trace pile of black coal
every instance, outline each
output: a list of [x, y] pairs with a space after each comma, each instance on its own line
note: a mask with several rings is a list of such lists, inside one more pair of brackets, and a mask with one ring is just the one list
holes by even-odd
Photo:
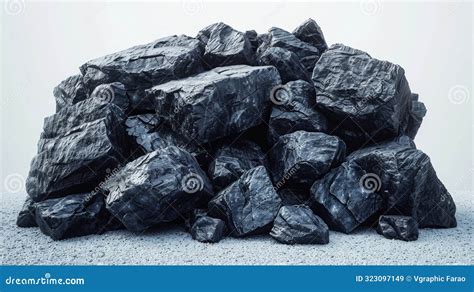
[[413, 140], [427, 111], [417, 94], [411, 92], [402, 67], [373, 58], [365, 52], [339, 44], [328, 47], [320, 27], [310, 18], [292, 32], [274, 27], [262, 35], [252, 31], [240, 32], [223, 23], [213, 24], [200, 31], [196, 37], [172, 36], [89, 61], [80, 67], [80, 74], [65, 79], [54, 90], [56, 113], [44, 120], [44, 127], [26, 184], [28, 197], [16, 223], [23, 228], [36, 226], [55, 240], [125, 228], [133, 232], [140, 232], [170, 222], [183, 225], [194, 239], [204, 242], [217, 242], [225, 236], [242, 237], [268, 233], [279, 242], [290, 244], [325, 244], [329, 242], [329, 230], [350, 233], [362, 226], [376, 227], [378, 232], [388, 238], [416, 241], [419, 228], [448, 228], [456, 226], [455, 205], [452, 198], [437, 176], [428, 156], [416, 148]]

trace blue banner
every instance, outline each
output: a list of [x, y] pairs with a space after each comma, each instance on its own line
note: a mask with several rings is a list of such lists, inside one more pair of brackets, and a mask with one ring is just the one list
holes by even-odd
[[473, 266], [1, 266], [1, 291], [105, 291], [240, 291], [393, 291], [473, 291]]

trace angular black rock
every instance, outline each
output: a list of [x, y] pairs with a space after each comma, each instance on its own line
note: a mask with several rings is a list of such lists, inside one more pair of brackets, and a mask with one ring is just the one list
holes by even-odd
[[317, 132], [312, 132], [298, 131], [283, 136], [279, 139], [278, 143], [274, 146], [269, 154], [270, 161], [270, 165], [273, 181], [276, 187], [280, 188], [285, 185], [290, 185], [294, 187], [310, 188], [313, 182], [320, 178], [331, 169], [339, 165], [345, 158], [345, 143], [337, 137]]
[[224, 221], [214, 218], [206, 216], [201, 216], [197, 218], [190, 231], [192, 238], [198, 241], [203, 242], [216, 243], [220, 241], [225, 234], [226, 228]]
[[225, 221], [231, 235], [237, 237], [265, 233], [269, 231], [272, 223], [280, 208], [281, 200], [274, 189], [270, 179], [264, 166], [259, 166], [245, 172], [238, 180], [216, 195], [208, 204], [209, 213], [212, 217], [219, 218]]
[[276, 68], [269, 66], [254, 67], [243, 65], [222, 67], [211, 70], [189, 78], [173, 81], [154, 87], [147, 92], [155, 97], [157, 114], [168, 121], [174, 131], [193, 139], [199, 144], [213, 141], [219, 138], [240, 132], [262, 123], [262, 118], [268, 113], [270, 104], [270, 92], [275, 86], [280, 84], [280, 78]]
[[204, 55], [204, 59], [208, 67], [211, 68], [241, 64], [250, 64], [254, 63], [254, 51], [250, 42], [246, 34], [235, 30], [231, 27], [223, 23], [217, 23], [206, 28], [197, 35], [206, 43]]
[[272, 100], [274, 104], [270, 116], [268, 132], [269, 140], [272, 145], [277, 142], [280, 136], [301, 130], [312, 132], [327, 132], [329, 131], [327, 118], [315, 107], [315, 92], [312, 85], [302, 80], [289, 82], [276, 91], [274, 91]]
[[257, 52], [262, 53], [269, 47], [279, 47], [290, 51], [296, 54], [308, 73], [310, 74], [313, 70], [315, 64], [318, 60], [321, 54], [319, 50], [315, 47], [297, 38], [292, 34], [280, 28], [272, 27], [268, 32], [268, 36], [264, 37], [265, 41], [259, 48]]
[[184, 224], [185, 230], [189, 232], [196, 221], [199, 217], [203, 216], [207, 216], [208, 212], [207, 213], [207, 209], [195, 209], [193, 210], [184, 216], [185, 217]]
[[250, 141], [242, 140], [244, 141], [239, 141], [231, 145], [224, 145], [218, 149], [214, 156], [215, 158], [210, 165], [208, 173], [215, 190], [219, 191], [226, 187], [238, 179], [244, 172], [257, 166], [265, 164], [265, 155], [257, 144]]
[[259, 44], [258, 36], [257, 32], [254, 30], [248, 30], [250, 31], [246, 31], [245, 34], [251, 45], [252, 50], [255, 52], [257, 49], [260, 43]]
[[87, 192], [92, 190], [104, 177], [107, 169], [111, 170], [115, 168], [129, 156], [129, 142], [125, 131], [122, 125], [123, 121], [112, 112], [109, 112], [106, 117], [92, 122], [83, 124], [58, 137], [49, 139], [41, 139], [38, 145], [38, 153], [33, 159], [28, 177], [26, 181], [26, 189], [31, 198], [35, 201], [41, 201], [45, 199], [62, 196], [73, 193]]
[[98, 234], [102, 233], [115, 224], [114, 219], [105, 208], [104, 197], [100, 194], [95, 194], [86, 193], [82, 194], [69, 195], [63, 198], [49, 199], [36, 204], [36, 221], [42, 232], [50, 237], [54, 240], [58, 240], [67, 238], [92, 234]]
[[172, 80], [186, 77], [203, 71], [202, 60], [203, 49], [201, 44], [197, 39], [182, 35], [180, 36], [172, 36], [161, 38], [151, 43], [140, 45], [115, 53], [92, 60], [82, 65], [80, 69], [84, 77], [84, 82], [90, 93], [97, 85], [106, 83], [119, 82], [130, 88], [146, 88]]
[[53, 93], [55, 97], [56, 101], [56, 113], [63, 108], [74, 104], [87, 98], [88, 98], [88, 91], [84, 85], [82, 75], [75, 75], [71, 76], [63, 81], [57, 86], [54, 89]]
[[212, 188], [206, 175], [199, 167], [198, 163], [189, 153], [175, 146], [171, 146], [147, 154], [129, 163], [108, 179], [101, 187], [107, 196], [106, 200], [107, 208], [113, 215], [121, 221], [128, 230], [136, 232], [144, 230], [159, 223], [171, 222], [179, 218], [184, 218], [184, 215], [203, 204], [213, 195]]
[[408, 125], [406, 132], [406, 135], [413, 139], [414, 139], [422, 123], [423, 119], [426, 114], [427, 110], [423, 102], [419, 101], [418, 94], [412, 94], [411, 97], [411, 108], [409, 120]]
[[282, 206], [279, 211], [277, 216], [275, 219], [273, 227], [270, 232], [270, 235], [279, 242], [287, 244], [325, 244], [329, 243], [329, 231], [328, 227], [323, 220], [312, 212], [310, 208], [304, 205], [295, 205], [291, 206]]
[[336, 128], [336, 134], [343, 139], [350, 149], [365, 144], [384, 140], [404, 133], [407, 127], [411, 104], [411, 95], [409, 86], [404, 74], [404, 70], [399, 66], [386, 61], [382, 61], [372, 58], [366, 53], [337, 43], [323, 53], [314, 69], [312, 78], [316, 91], [316, 103], [326, 114]]
[[314, 46], [314, 47], [318, 48], [319, 52], [322, 53], [328, 49], [323, 33], [321, 29], [318, 24], [314, 20], [310, 18], [304, 22], [293, 31], [293, 35], [294, 35], [299, 39]]
[[406, 216], [384, 215], [380, 216], [377, 227], [377, 232], [385, 237], [389, 239], [395, 239], [407, 241], [414, 241], [418, 239], [419, 232], [418, 231], [418, 223], [414, 218]]
[[283, 83], [295, 80], [310, 80], [310, 76], [304, 67], [300, 62], [297, 55], [290, 51], [283, 48], [277, 47], [269, 47], [262, 53], [258, 57], [258, 61], [259, 65], [267, 65], [276, 67], [281, 77]]
[[35, 216], [35, 212], [36, 204], [32, 199], [28, 197], [18, 215], [16, 223], [18, 227], [34, 227], [38, 226], [36, 223]]

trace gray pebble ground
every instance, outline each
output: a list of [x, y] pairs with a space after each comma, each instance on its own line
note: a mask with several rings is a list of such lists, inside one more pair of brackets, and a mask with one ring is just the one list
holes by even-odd
[[54, 241], [44, 235], [36, 228], [18, 228], [15, 224], [16, 216], [24, 200], [24, 195], [2, 195], [0, 212], [1, 216], [1, 259], [3, 264], [10, 265], [117, 265], [127, 264], [132, 265], [312, 265], [375, 265], [379, 264], [394, 265], [433, 265], [458, 264], [471, 265], [473, 261], [473, 204], [472, 194], [453, 196], [457, 205], [458, 227], [453, 229], [423, 229], [417, 242], [405, 242], [385, 239], [369, 228], [349, 235], [334, 232], [330, 232], [330, 241], [329, 245], [291, 246], [279, 244], [268, 236], [264, 236], [242, 239], [227, 238], [216, 244], [205, 244], [192, 240], [190, 235], [178, 226], [171, 226], [146, 232], [140, 235], [135, 235], [123, 230], [111, 232], [101, 235], [95, 235], [58, 241]]

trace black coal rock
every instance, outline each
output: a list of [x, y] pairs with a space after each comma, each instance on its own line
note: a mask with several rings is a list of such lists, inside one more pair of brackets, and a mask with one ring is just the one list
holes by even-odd
[[200, 209], [195, 209], [184, 216], [185, 217], [184, 222], [184, 224], [185, 230], [190, 232], [191, 229], [194, 224], [198, 218], [203, 216], [207, 216], [208, 212], [207, 209], [202, 209], [198, 208]]
[[56, 101], [56, 112], [60, 111], [64, 107], [70, 106], [87, 98], [88, 98], [88, 91], [83, 82], [83, 75], [75, 75], [71, 76], [63, 81], [56, 87], [54, 89], [53, 93], [55, 97]]
[[293, 133], [282, 136], [277, 143], [272, 149], [269, 156], [273, 181], [278, 189], [285, 185], [305, 187], [309, 188], [316, 180], [320, 178], [331, 169], [339, 165], [345, 158], [345, 143], [337, 137], [317, 132], [312, 132], [298, 131]]
[[411, 97], [411, 108], [410, 115], [406, 132], [406, 135], [413, 139], [414, 139], [422, 123], [423, 119], [426, 114], [427, 110], [423, 102], [419, 101], [419, 99], [418, 94], [412, 94]]
[[246, 31], [245, 34], [251, 45], [252, 50], [255, 52], [260, 44], [259, 40], [258, 39], [258, 35], [256, 31], [254, 30], [248, 30], [250, 31]]
[[244, 236], [265, 233], [269, 231], [272, 223], [280, 207], [281, 200], [274, 189], [270, 179], [264, 166], [259, 166], [245, 172], [238, 180], [216, 195], [209, 203], [209, 214], [214, 217], [219, 218], [225, 221], [231, 235], [239, 237]]
[[414, 241], [418, 239], [418, 223], [414, 218], [406, 216], [382, 215], [379, 219], [377, 228], [377, 232], [385, 237], [389, 239], [395, 239], [407, 241]]
[[318, 48], [319, 52], [322, 53], [328, 49], [323, 33], [316, 21], [310, 18], [304, 22], [293, 31], [293, 35], [294, 35], [299, 39], [314, 46], [314, 47]]
[[206, 216], [199, 216], [196, 220], [192, 227], [190, 232], [192, 236], [192, 238], [198, 241], [202, 242], [217, 243], [222, 239], [225, 234], [226, 230], [226, 225], [222, 220]]
[[282, 206], [297, 205], [299, 205], [306, 204], [308, 200], [309, 196], [309, 192], [308, 190], [298, 189], [294, 189], [286, 188], [284, 189], [277, 189], [277, 192], [280, 197], [282, 201]]
[[250, 141], [243, 140], [230, 145], [224, 145], [218, 149], [215, 155], [215, 158], [210, 165], [208, 173], [215, 190], [219, 191], [226, 187], [235, 181], [239, 179], [244, 172], [257, 166], [265, 164], [265, 155], [257, 144]]
[[67, 238], [92, 234], [98, 234], [102, 233], [108, 229], [107, 225], [114, 226], [114, 220], [106, 210], [103, 196], [99, 194], [91, 194], [86, 193], [82, 194], [69, 195], [63, 198], [49, 199], [36, 204], [36, 221], [42, 232], [50, 237], [54, 240], [58, 240]]
[[279, 242], [287, 244], [325, 244], [329, 243], [329, 229], [322, 219], [313, 213], [310, 208], [304, 205], [295, 205], [291, 206], [285, 206], [281, 207], [275, 220], [273, 227], [270, 232], [270, 235]]
[[35, 218], [35, 214], [36, 204], [32, 199], [28, 197], [18, 215], [16, 223], [18, 227], [34, 227], [38, 226], [36, 223]]
[[128, 230], [138, 232], [160, 223], [170, 222], [179, 218], [184, 219], [186, 214], [201, 205], [213, 196], [212, 187], [206, 175], [199, 167], [198, 163], [189, 153], [175, 146], [171, 146], [150, 153], [130, 162], [107, 180], [101, 187], [107, 196], [106, 200], [107, 208], [113, 215], [121, 221]]
[[243, 65], [236, 65], [227, 67], [220, 67], [192, 77], [167, 83], [154, 87], [147, 92], [155, 97], [157, 114], [168, 121], [174, 131], [193, 139], [199, 144], [213, 141], [219, 138], [240, 132], [262, 123], [262, 118], [269, 111], [270, 101], [269, 97], [272, 88], [280, 83], [280, 78], [276, 68], [270, 66], [254, 67]]
[[309, 74], [299, 60], [297, 55], [290, 51], [283, 48], [277, 47], [269, 47], [262, 53], [258, 57], [258, 61], [259, 65], [268, 65], [276, 67], [281, 77], [283, 83], [295, 80], [310, 80]]

